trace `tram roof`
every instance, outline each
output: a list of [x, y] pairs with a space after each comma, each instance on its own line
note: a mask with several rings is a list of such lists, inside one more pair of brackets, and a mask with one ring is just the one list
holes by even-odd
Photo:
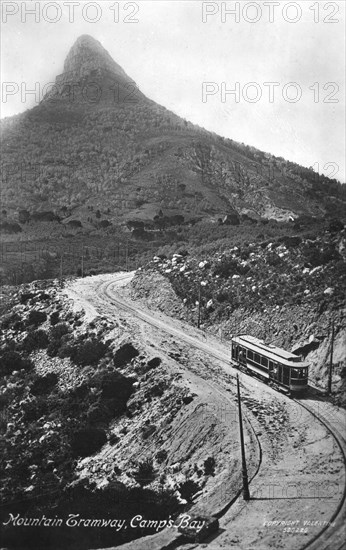
[[292, 366], [303, 367], [307, 367], [308, 363], [303, 362], [300, 356], [270, 344], [265, 344], [264, 341], [250, 335], [240, 335], [242, 336], [237, 336], [232, 339], [234, 342], [245, 345], [249, 349], [253, 351], [258, 352], [264, 351], [266, 356], [274, 360], [282, 359], [286, 364], [290, 364]]

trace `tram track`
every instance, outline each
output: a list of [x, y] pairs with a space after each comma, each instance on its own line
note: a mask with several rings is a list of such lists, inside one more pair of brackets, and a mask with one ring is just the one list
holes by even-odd
[[[130, 313], [146, 323], [170, 335], [227, 365], [228, 369], [233, 368], [229, 356], [219, 350], [211, 350], [209, 346], [195, 337], [188, 334], [141, 310], [114, 294], [111, 288], [115, 286], [114, 281], [100, 284], [97, 289], [100, 299], [104, 298], [106, 302], [111, 303], [120, 309]], [[345, 550], [346, 546], [343, 537], [343, 517], [345, 512], [346, 492], [346, 487], [344, 484], [342, 495], [330, 520], [318, 533], [303, 546], [299, 550]], [[306, 404], [303, 399], [292, 399], [297, 405], [303, 408], [322, 424], [335, 440], [342, 455], [345, 468], [346, 462], [346, 439], [325, 415], [321, 415], [316, 409], [316, 403], [318, 409], [318, 400], [309, 398]], [[246, 414], [247, 421], [257, 442], [259, 450], [259, 460], [256, 469], [249, 481], [253, 481], [258, 474], [262, 463], [262, 450], [261, 443], [251, 422]], [[240, 496], [241, 489], [217, 516], [221, 517]], [[212, 382], [203, 378], [206, 383], [225, 398], [224, 392]], [[131, 274], [118, 277], [117, 281], [131, 280]], [[229, 378], [233, 385], [236, 377], [228, 370]], [[226, 397], [228, 401], [234, 405], [230, 398]]]
[[[345, 535], [345, 516], [346, 487], [344, 484], [342, 496], [336, 509], [327, 525], [311, 540], [300, 550], [310, 549], [308, 550], [321, 550], [325, 548], [327, 550], [341, 550], [346, 548], [345, 540], [342, 540]], [[305, 409], [324, 425], [327, 430], [334, 438], [339, 448], [344, 460], [344, 464], [346, 464], [346, 439], [332, 424], [328, 418], [321, 418], [319, 411], [316, 411], [315, 406], [320, 402], [309, 398], [311, 402], [310, 406], [304, 403], [300, 400], [292, 399], [298, 404]], [[330, 543], [331, 538], [335, 538], [336, 530], [340, 531], [341, 545], [334, 546], [334, 542]], [[330, 524], [335, 522], [337, 523], [336, 528], [331, 526]]]

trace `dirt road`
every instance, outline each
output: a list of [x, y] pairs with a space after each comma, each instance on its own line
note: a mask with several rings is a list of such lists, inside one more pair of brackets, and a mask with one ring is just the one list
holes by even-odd
[[[231, 548], [265, 550], [273, 548], [283, 548], [288, 550], [308, 548], [325, 550], [342, 548], [345, 533], [342, 521], [345, 516], [344, 496], [345, 492], [345, 442], [343, 435], [346, 423], [344, 411], [336, 409], [327, 402], [310, 398], [301, 404], [269, 388], [256, 379], [240, 373], [243, 398], [249, 420], [248, 433], [252, 430], [261, 448], [261, 465], [250, 485], [251, 499], [247, 504], [239, 497], [220, 520], [221, 531], [207, 546], [211, 549]], [[117, 274], [87, 278], [73, 283], [69, 290], [90, 313], [90, 305], [104, 316], [120, 314], [133, 322], [142, 339], [157, 349], [169, 353], [182, 346], [189, 359], [181, 363], [187, 378], [191, 373], [213, 389], [215, 395], [219, 392], [234, 404], [236, 370], [230, 366], [228, 345], [186, 324], [159, 313], [154, 313], [131, 301], [122, 289], [134, 274]], [[126, 545], [134, 549], [158, 549], [167, 544], [164, 532]], [[208, 513], [214, 513], [221, 510], [216, 501], [212, 499], [207, 502]], [[225, 403], [215, 401], [219, 419], [225, 415]], [[223, 502], [234, 497], [224, 488]], [[181, 545], [182, 541], [178, 539], [171, 548]], [[195, 547], [189, 543], [186, 548]], [[226, 421], [235, 422], [234, 418]]]

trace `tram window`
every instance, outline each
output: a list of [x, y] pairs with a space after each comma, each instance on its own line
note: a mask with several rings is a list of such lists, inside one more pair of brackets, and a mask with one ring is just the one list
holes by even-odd
[[255, 353], [254, 356], [254, 361], [260, 364], [260, 358], [259, 354]]
[[249, 350], [247, 352], [247, 357], [251, 360], [253, 360], [253, 352]]
[[268, 359], [264, 357], [261, 357], [261, 364], [266, 367], [268, 368]]
[[292, 368], [291, 371], [291, 377], [295, 379], [305, 378], [307, 374], [307, 370], [306, 368], [300, 369]]

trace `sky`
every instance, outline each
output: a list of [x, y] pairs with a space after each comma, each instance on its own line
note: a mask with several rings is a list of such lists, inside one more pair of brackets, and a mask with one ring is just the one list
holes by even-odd
[[42, 98], [42, 90], [62, 72], [64, 60], [76, 39], [82, 34], [88, 34], [99, 40], [114, 59], [136, 83], [145, 95], [179, 115], [213, 132], [314, 169], [340, 181], [345, 182], [345, 0], [331, 2], [304, 0], [293, 2], [283, 0], [248, 2], [244, 0], [223, 2], [195, 0], [142, 0], [122, 2], [65, 0], [61, 1], [1, 1], [1, 118], [17, 114], [35, 106]]

